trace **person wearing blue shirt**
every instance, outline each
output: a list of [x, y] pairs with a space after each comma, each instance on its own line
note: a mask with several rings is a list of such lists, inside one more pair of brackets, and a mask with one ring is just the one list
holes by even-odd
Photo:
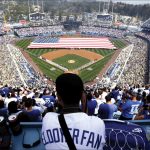
[[23, 109], [23, 114], [27, 116], [29, 120], [29, 121], [36, 122], [42, 121], [42, 117], [40, 111], [38, 109], [34, 109], [32, 108], [33, 102], [34, 101], [30, 98], [29, 98], [25, 101], [25, 105], [26, 109], [24, 111]]
[[4, 101], [2, 100], [0, 100], [0, 116], [4, 116], [2, 117], [7, 118], [8, 116], [7, 112], [8, 110], [4, 105]]
[[42, 97], [40, 98], [43, 98], [45, 102], [45, 106], [47, 107], [52, 104], [52, 106], [55, 102], [55, 97], [51, 95], [49, 90], [47, 89], [46, 89]]
[[2, 90], [6, 97], [9, 93], [10, 91], [10, 89], [6, 84], [5, 86]]
[[111, 94], [109, 94], [104, 98], [106, 99], [106, 103], [100, 105], [99, 108], [98, 113], [98, 117], [102, 119], [113, 119], [113, 113], [117, 111], [118, 109], [116, 105], [114, 104], [112, 104], [111, 99]]
[[112, 99], [113, 97], [116, 101], [119, 94], [119, 90], [118, 87], [114, 87], [116, 88], [112, 90]]
[[93, 94], [89, 93], [87, 95], [87, 103], [88, 115], [90, 116], [94, 115], [95, 109], [97, 105], [97, 101], [95, 99], [94, 100], [92, 95]]
[[133, 116], [137, 114], [139, 109], [140, 104], [141, 106], [141, 101], [137, 101], [137, 94], [134, 92], [132, 92], [131, 97], [131, 99], [129, 99], [124, 103], [122, 105], [121, 109], [122, 113], [119, 119], [120, 120], [132, 120]]

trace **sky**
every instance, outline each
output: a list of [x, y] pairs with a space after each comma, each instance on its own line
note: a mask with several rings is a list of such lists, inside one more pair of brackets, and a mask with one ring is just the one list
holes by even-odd
[[115, 2], [122, 2], [132, 4], [150, 4], [150, 0], [112, 0]]
[[[136, 4], [134, 5], [139, 4], [150, 4], [150, 0], [111, 0], [114, 2], [121, 2], [131, 4]], [[108, 0], [96, 0], [99, 1], [110, 1]]]

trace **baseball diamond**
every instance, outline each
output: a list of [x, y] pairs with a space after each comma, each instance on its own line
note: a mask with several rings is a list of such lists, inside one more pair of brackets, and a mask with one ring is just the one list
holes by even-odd
[[[81, 77], [84, 82], [92, 82], [97, 77], [95, 76], [99, 76], [100, 72], [104, 70], [101, 69], [107, 69], [106, 66], [108, 67], [108, 65], [106, 65], [108, 61], [111, 61], [111, 57], [114, 55], [117, 57], [116, 53], [120, 54], [120, 50], [117, 50], [121, 48], [125, 48], [127, 44], [122, 40], [120, 39], [108, 38], [111, 42], [117, 49], [106, 49], [92, 48], [88, 49], [82, 48], [53, 48], [33, 48], [31, 49], [27, 47], [35, 40], [35, 38], [29, 38], [27, 39], [23, 39], [16, 42], [17, 46], [23, 49], [27, 52], [34, 62], [35, 65], [37, 65], [44, 75], [48, 76], [53, 81], [55, 81], [56, 77], [62, 73], [67, 71], [68, 72], [72, 72], [77, 73]], [[58, 39], [54, 37], [51, 39], [44, 37], [43, 36], [42, 41], [52, 40], [58, 40]], [[76, 35], [72, 35], [71, 37], [76, 37]], [[55, 68], [55, 70], [51, 70], [50, 68]], [[38, 40], [42, 40], [36, 38], [37, 41]], [[62, 67], [66, 69], [64, 71]], [[79, 38], [83, 38], [83, 36]]]
[[43, 56], [41, 57], [49, 60], [52, 60], [63, 56], [69, 54], [73, 54], [78, 55], [82, 57], [86, 58], [92, 61], [95, 60], [99, 60], [103, 58], [103, 56], [99, 54], [85, 50], [67, 50], [63, 49], [61, 50], [60, 48], [60, 50], [49, 52], [45, 54], [41, 55]]

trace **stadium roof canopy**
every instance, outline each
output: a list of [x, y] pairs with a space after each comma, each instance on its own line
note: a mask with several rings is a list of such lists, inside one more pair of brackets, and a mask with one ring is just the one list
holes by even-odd
[[145, 21], [141, 27], [145, 29], [146, 29], [150, 30], [150, 17], [149, 19]]

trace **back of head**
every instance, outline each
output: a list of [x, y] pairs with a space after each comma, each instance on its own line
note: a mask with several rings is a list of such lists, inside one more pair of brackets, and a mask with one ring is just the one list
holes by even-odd
[[94, 94], [95, 98], [99, 98], [99, 93], [95, 91]]
[[28, 108], [32, 106], [33, 102], [31, 98], [28, 98], [25, 102], [25, 107], [27, 107]]
[[83, 83], [81, 79], [78, 75], [70, 73], [66, 73], [61, 75], [56, 79], [56, 89], [58, 96], [60, 96], [64, 104], [69, 105], [79, 104], [79, 102], [81, 98], [83, 90]]
[[92, 98], [92, 93], [90, 92], [88, 92], [86, 96], [87, 98], [87, 100], [92, 100], [93, 96]]
[[104, 98], [106, 99], [106, 103], [111, 101], [111, 97], [112, 98], [110, 93]]
[[132, 99], [136, 99], [137, 97], [137, 93], [135, 92], [133, 92], [131, 93]]
[[9, 114], [14, 113], [18, 112], [17, 111], [17, 102], [13, 101], [12, 101], [8, 104], [8, 108]]
[[0, 100], [0, 109], [3, 108], [4, 108], [4, 101], [2, 100]]

